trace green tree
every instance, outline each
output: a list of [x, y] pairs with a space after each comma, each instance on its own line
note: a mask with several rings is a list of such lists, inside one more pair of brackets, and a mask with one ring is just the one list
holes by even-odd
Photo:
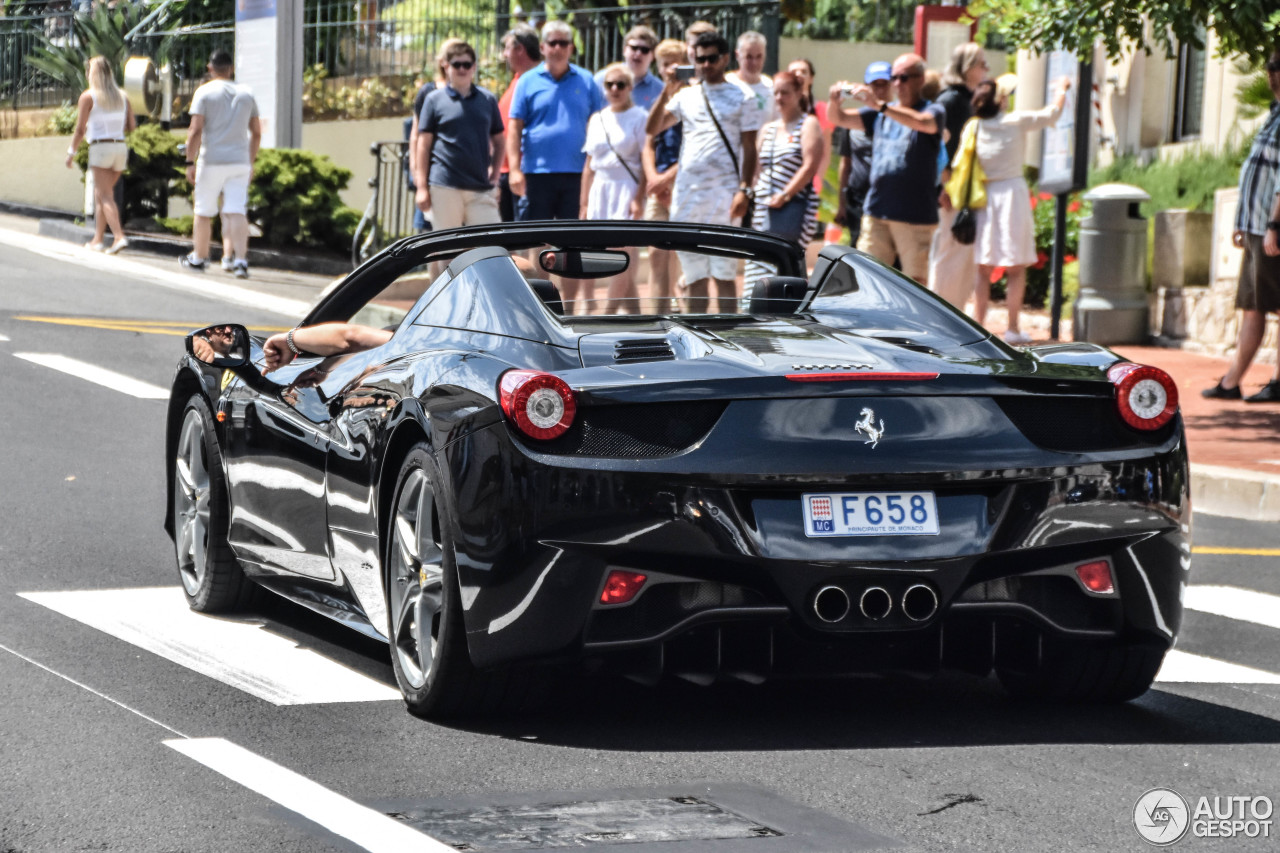
[[1271, 0], [1086, 0], [976, 0], [968, 6], [974, 15], [987, 18], [1016, 45], [1042, 52], [1060, 46], [1081, 55], [1090, 54], [1095, 43], [1102, 42], [1109, 57], [1117, 56], [1133, 44], [1149, 52], [1155, 47], [1162, 48], [1166, 56], [1172, 59], [1179, 44], [1191, 44], [1203, 48], [1203, 30], [1212, 30], [1218, 37], [1220, 55], [1242, 54], [1255, 61], [1263, 59], [1280, 44], [1280, 5]]

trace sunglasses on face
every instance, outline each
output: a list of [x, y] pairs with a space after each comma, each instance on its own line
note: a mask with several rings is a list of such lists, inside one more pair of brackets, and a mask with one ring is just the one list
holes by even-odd
[[571, 41], [558, 39], [556, 40], [549, 40], [543, 43], [548, 47], [563, 48], [571, 46]]
[[717, 53], [713, 54], [695, 55], [695, 62], [698, 64], [711, 64], [719, 61], [721, 57], [721, 53]]
[[625, 81], [617, 80], [612, 81], [606, 81], [605, 86], [610, 89], [623, 90], [629, 88], [630, 84]]
[[648, 55], [652, 50], [651, 46], [644, 44], [628, 44], [627, 48], [643, 55]]
[[914, 73], [905, 73], [891, 76], [890, 80], [900, 84], [904, 84], [914, 78], [922, 76], [918, 71]]
[[458, 61], [451, 61], [450, 66], [456, 70], [469, 70], [473, 68], [474, 62], [460, 60]]

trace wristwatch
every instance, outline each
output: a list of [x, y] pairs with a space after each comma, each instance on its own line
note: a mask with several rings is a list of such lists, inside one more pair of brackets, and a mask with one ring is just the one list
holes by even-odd
[[755, 195], [754, 190], [752, 187], [745, 185], [740, 185], [737, 191], [743, 194], [747, 199], [754, 199]]
[[1275, 221], [1269, 221], [1266, 226], [1268, 230], [1276, 231], [1276, 232], [1280, 233], [1280, 220]]

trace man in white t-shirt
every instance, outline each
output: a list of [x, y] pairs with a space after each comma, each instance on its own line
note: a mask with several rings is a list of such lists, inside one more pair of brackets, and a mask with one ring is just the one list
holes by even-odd
[[739, 69], [726, 75], [727, 81], [746, 85], [757, 96], [757, 108], [762, 112], [761, 126], [776, 118], [772, 87], [772, 78], [762, 73], [766, 56], [766, 40], [763, 34], [756, 31], [746, 31], [740, 35], [737, 41], [736, 54]]
[[249, 232], [247, 216], [248, 189], [261, 139], [261, 127], [256, 103], [249, 89], [234, 82], [232, 58], [226, 51], [218, 50], [212, 54], [207, 67], [212, 79], [196, 90], [190, 107], [191, 123], [187, 139], [186, 178], [194, 184], [193, 252], [180, 259], [185, 268], [202, 271], [206, 268], [212, 229], [212, 217], [219, 213], [218, 196], [222, 196], [221, 215], [224, 238], [229, 238], [234, 254], [233, 259], [223, 258], [223, 268], [232, 270], [237, 278], [249, 278], [247, 255]]
[[[756, 137], [762, 119], [753, 94], [741, 85], [724, 80], [730, 54], [727, 41], [717, 33], [704, 33], [697, 38], [694, 54], [701, 73], [701, 83], [686, 87], [671, 68], [663, 91], [650, 113], [645, 132], [653, 136], [678, 123], [682, 125], [681, 149], [671, 208], [671, 221], [727, 225], [740, 220], [746, 209], [750, 183], [756, 167]], [[711, 278], [716, 279], [720, 312], [733, 312], [737, 297], [735, 283], [738, 260], [695, 253], [678, 252], [686, 287], [686, 311], [705, 314], [709, 306], [708, 289]]]

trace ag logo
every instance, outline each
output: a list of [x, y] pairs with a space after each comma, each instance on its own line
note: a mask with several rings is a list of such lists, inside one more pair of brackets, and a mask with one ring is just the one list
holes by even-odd
[[1190, 813], [1186, 800], [1172, 789], [1154, 788], [1142, 795], [1135, 805], [1133, 817], [1135, 827], [1144, 840], [1156, 846], [1169, 846], [1179, 841], [1186, 835], [1190, 822]]

